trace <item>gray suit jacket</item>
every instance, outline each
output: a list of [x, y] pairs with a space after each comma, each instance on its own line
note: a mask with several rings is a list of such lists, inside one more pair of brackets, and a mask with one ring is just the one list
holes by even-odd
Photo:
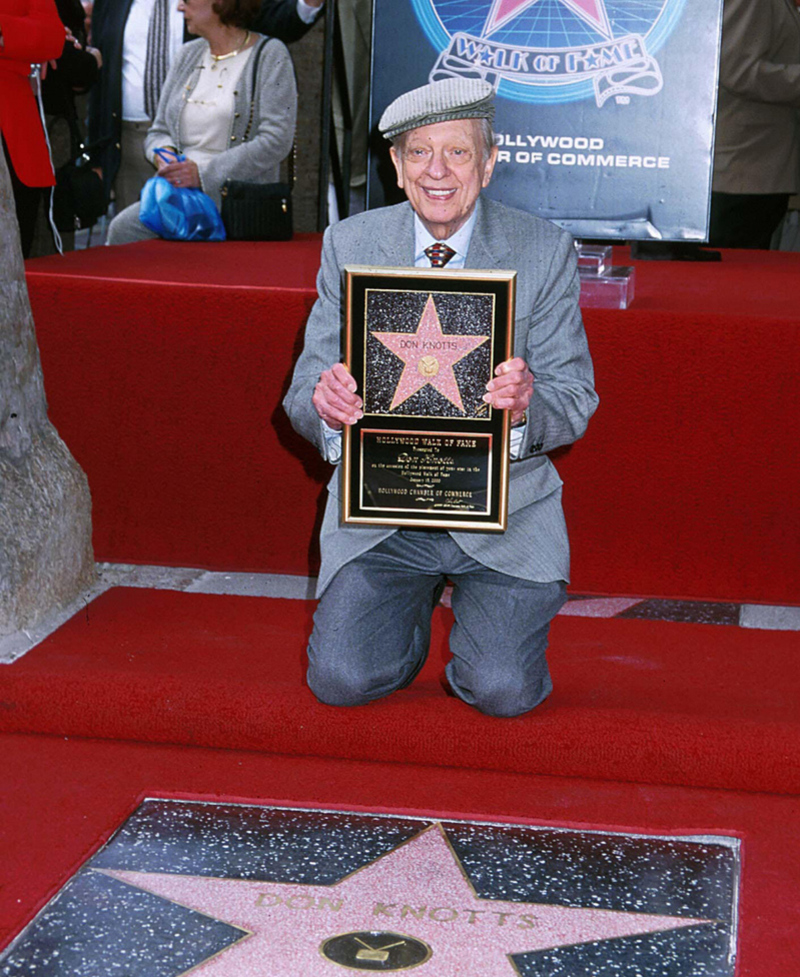
[[[526, 359], [536, 379], [519, 457], [510, 467], [508, 528], [505, 534], [453, 532], [453, 538], [466, 553], [488, 567], [522, 578], [543, 581], [568, 580], [569, 548], [561, 505], [561, 480], [545, 452], [580, 438], [598, 402], [593, 386], [593, 371], [578, 304], [579, 284], [571, 236], [548, 222], [481, 197], [466, 266], [475, 269], [517, 269], [515, 354]], [[323, 427], [310, 398], [322, 372], [341, 359], [340, 341], [342, 318], [341, 275], [345, 265], [411, 266], [414, 253], [414, 221], [409, 203], [359, 214], [326, 230], [318, 282], [318, 298], [307, 323], [304, 351], [298, 361], [284, 405], [295, 429], [325, 453]], [[329, 497], [321, 534], [322, 562], [318, 592], [322, 592], [339, 567], [392, 533], [391, 529], [340, 525], [339, 480], [335, 474], [329, 485]]]
[[724, 0], [718, 112], [716, 131], [713, 190], [720, 192], [743, 194], [791, 193], [797, 190], [800, 171], [800, 16], [793, 0]]
[[[295, 77], [291, 58], [284, 44], [276, 39], [258, 39], [245, 66], [234, 98], [234, 115], [231, 120], [228, 141], [229, 148], [218, 154], [200, 168], [201, 187], [220, 207], [220, 191], [227, 178], [264, 183], [279, 181], [280, 162], [288, 155], [294, 139], [297, 105]], [[183, 45], [170, 67], [159, 100], [156, 117], [146, 136], [144, 150], [150, 160], [157, 147], [172, 146], [182, 152], [185, 148], [181, 131], [181, 117], [185, 95], [191, 95], [199, 76], [198, 66], [208, 45], [204, 39], [199, 39]], [[257, 70], [254, 103], [252, 78], [253, 60], [260, 48], [261, 52]], [[253, 111], [252, 125], [250, 121], [251, 106]]]

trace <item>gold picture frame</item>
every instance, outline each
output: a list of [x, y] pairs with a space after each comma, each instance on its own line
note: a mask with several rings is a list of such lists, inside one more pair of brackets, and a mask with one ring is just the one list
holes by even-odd
[[345, 270], [345, 364], [354, 377], [364, 405], [363, 416], [356, 425], [345, 426], [343, 441], [343, 520], [344, 524], [501, 532], [507, 527], [510, 412], [493, 409], [482, 398], [498, 364], [512, 357], [516, 271], [346, 266]]

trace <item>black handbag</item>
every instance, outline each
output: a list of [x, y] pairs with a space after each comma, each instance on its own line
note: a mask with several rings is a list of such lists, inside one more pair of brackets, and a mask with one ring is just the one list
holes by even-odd
[[221, 190], [222, 201], [221, 214], [228, 240], [261, 241], [275, 240], [284, 241], [290, 240], [293, 235], [291, 183], [260, 184], [228, 179]]
[[[264, 184], [228, 179], [221, 189], [221, 214], [228, 240], [263, 241], [287, 241], [293, 237], [292, 192], [295, 176], [295, 143], [288, 159], [288, 182]], [[247, 141], [252, 126], [255, 107], [257, 64], [266, 41], [260, 44], [254, 55], [250, 116], [242, 141]]]
[[66, 118], [70, 127], [72, 159], [56, 170], [56, 184], [53, 196], [53, 219], [58, 230], [65, 232], [91, 227], [103, 216], [107, 208], [107, 202], [102, 180], [92, 167], [89, 154], [85, 150], [80, 138], [80, 134], [75, 116], [68, 114]]

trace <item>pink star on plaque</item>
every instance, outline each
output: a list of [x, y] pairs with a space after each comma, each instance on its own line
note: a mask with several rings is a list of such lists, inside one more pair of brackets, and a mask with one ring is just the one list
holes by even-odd
[[453, 334], [443, 333], [433, 297], [429, 295], [421, 318], [415, 333], [373, 332], [373, 336], [400, 358], [404, 364], [403, 372], [394, 394], [390, 409], [392, 411], [428, 383], [464, 413], [464, 408], [453, 365], [488, 340], [489, 336]]
[[414, 970], [421, 977], [511, 977], [518, 972], [510, 955], [680, 928], [714, 921], [689, 918], [478, 898], [444, 832], [437, 824], [334, 884], [320, 886], [237, 880], [102, 869], [106, 875], [244, 930], [241, 940], [193, 969], [193, 975], [207, 977], [342, 977], [342, 967], [354, 970]]
[[[605, 37], [611, 39], [613, 35], [605, 6], [605, 0], [562, 0], [560, 1], [585, 22], [595, 29]], [[515, 17], [539, 0], [494, 0], [484, 28], [484, 36], [488, 36], [502, 27]]]

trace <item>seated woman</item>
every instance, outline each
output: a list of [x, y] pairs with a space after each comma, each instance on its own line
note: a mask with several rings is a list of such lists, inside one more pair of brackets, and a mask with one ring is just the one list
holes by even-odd
[[[145, 154], [158, 169], [160, 175], [176, 186], [200, 188], [220, 207], [220, 192], [227, 178], [262, 183], [278, 181], [280, 163], [290, 152], [295, 132], [297, 97], [293, 65], [285, 45], [276, 39], [267, 39], [244, 28], [258, 12], [261, 0], [180, 0], [178, 7], [184, 16], [188, 30], [201, 38], [184, 45], [170, 67], [158, 104], [157, 114], [145, 140]], [[118, 213], [109, 226], [107, 243], [113, 245], [158, 237], [139, 220], [139, 202]], [[164, 162], [154, 150], [167, 147], [187, 156], [184, 162]], [[253, 87], [253, 58], [258, 58], [256, 80]]]

